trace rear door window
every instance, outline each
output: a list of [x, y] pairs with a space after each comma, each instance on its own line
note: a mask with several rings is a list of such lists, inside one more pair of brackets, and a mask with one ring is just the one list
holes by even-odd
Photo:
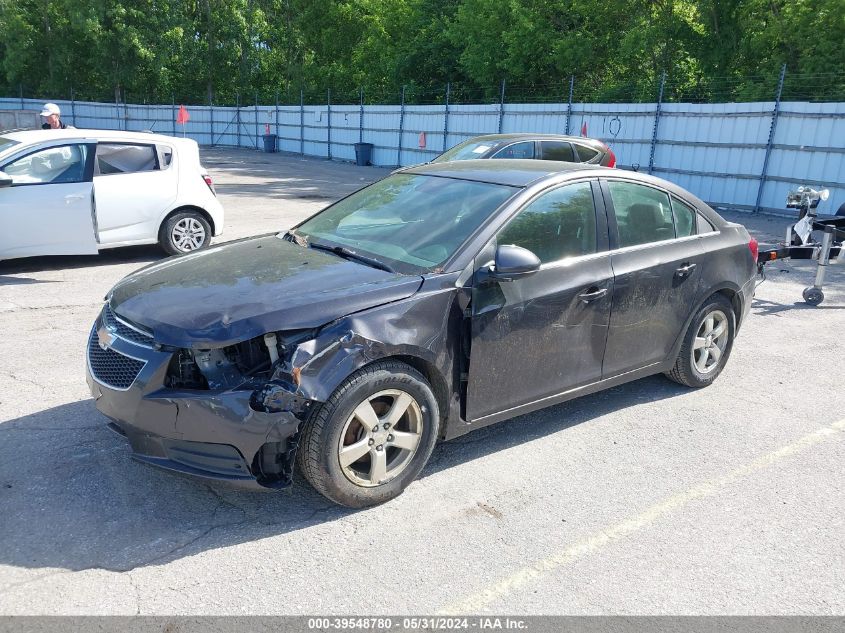
[[694, 209], [674, 196], [672, 196], [672, 206], [676, 232], [676, 237], [686, 237], [696, 234], [696, 213]]
[[156, 171], [159, 167], [155, 147], [150, 145], [107, 143], [99, 143], [97, 150], [97, 162], [99, 174], [104, 175]]
[[540, 141], [541, 154], [540, 157], [543, 160], [549, 160], [571, 162], [577, 161], [570, 143], [561, 141]]
[[598, 156], [599, 152], [595, 150], [584, 145], [579, 144], [575, 143], [574, 146], [576, 148], [578, 156], [581, 162], [588, 162], [592, 160]]
[[696, 214], [697, 224], [698, 230], [698, 234], [702, 234], [716, 231], [715, 227], [714, 227], [710, 221], [705, 218], [700, 214]]
[[533, 159], [535, 154], [533, 141], [526, 141], [509, 145], [500, 150], [493, 155], [492, 158], [501, 159]]
[[608, 187], [611, 195], [618, 232], [620, 247], [625, 247], [673, 239], [675, 235], [671, 206], [668, 194], [660, 190], [636, 183], [621, 181], [608, 181]]
[[173, 150], [170, 146], [158, 145], [159, 157], [160, 169], [165, 170], [171, 165], [173, 156]]

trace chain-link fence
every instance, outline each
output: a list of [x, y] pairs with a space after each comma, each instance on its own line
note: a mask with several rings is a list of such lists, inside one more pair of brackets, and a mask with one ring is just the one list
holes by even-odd
[[[174, 96], [168, 104], [148, 104], [122, 92], [114, 102], [78, 101], [73, 90], [64, 100], [57, 95], [30, 95], [22, 86], [19, 95], [0, 99], [0, 109], [37, 110], [47, 100], [60, 104], [65, 121], [77, 127], [146, 131], [191, 137], [204, 145], [262, 149], [264, 135], [274, 135], [274, 149], [333, 159], [355, 160], [355, 143], [373, 144], [372, 163], [391, 167], [424, 162], [463, 140], [483, 133], [522, 132], [585, 135], [602, 140], [615, 151], [620, 167], [645, 171], [673, 180], [716, 206], [753, 210], [780, 211], [787, 189], [800, 184], [831, 187], [830, 209], [845, 203], [845, 75], [790, 75], [784, 67], [778, 76], [709, 79], [696, 82], [661, 73], [650, 90], [639, 84], [627, 88], [609, 88], [570, 77], [563, 81], [514, 86], [505, 81], [485, 89], [450, 84], [433, 88], [407, 86], [398, 91], [361, 88], [289, 91], [273, 95], [236, 95], [233, 102], [188, 103]], [[176, 122], [180, 104], [187, 107], [191, 119], [183, 125]]]

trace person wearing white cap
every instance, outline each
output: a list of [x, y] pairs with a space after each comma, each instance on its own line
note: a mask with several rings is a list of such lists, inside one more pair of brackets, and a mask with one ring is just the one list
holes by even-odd
[[65, 129], [69, 127], [61, 121], [60, 116], [61, 115], [60, 108], [54, 103], [46, 103], [42, 109], [40, 116], [47, 120], [42, 125], [42, 129]]

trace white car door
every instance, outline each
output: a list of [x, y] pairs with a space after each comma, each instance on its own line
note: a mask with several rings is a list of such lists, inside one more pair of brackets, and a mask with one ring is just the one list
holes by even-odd
[[0, 188], [0, 259], [7, 259], [40, 255], [94, 254], [98, 252], [92, 205], [93, 144], [61, 144], [22, 155], [18, 154], [0, 167], [12, 180], [11, 186]]
[[99, 237], [101, 245], [116, 245], [156, 241], [158, 237], [159, 224], [162, 214], [177, 197], [177, 170], [171, 159], [172, 153], [159, 153], [155, 144], [124, 143], [108, 141], [98, 143], [94, 179], [94, 193]]

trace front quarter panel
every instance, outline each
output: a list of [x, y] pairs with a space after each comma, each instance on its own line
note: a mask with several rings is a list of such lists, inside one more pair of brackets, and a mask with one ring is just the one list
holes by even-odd
[[458, 300], [459, 292], [455, 285], [457, 274], [428, 276], [416, 294], [408, 298], [344, 317], [324, 327], [315, 338], [297, 346], [290, 359], [274, 378], [296, 386], [296, 393], [310, 400], [325, 402], [345, 379], [357, 370], [378, 360], [399, 357], [426, 374], [441, 404], [441, 416], [447, 418], [459, 411], [457, 392], [459, 377], [456, 359], [463, 313]]

